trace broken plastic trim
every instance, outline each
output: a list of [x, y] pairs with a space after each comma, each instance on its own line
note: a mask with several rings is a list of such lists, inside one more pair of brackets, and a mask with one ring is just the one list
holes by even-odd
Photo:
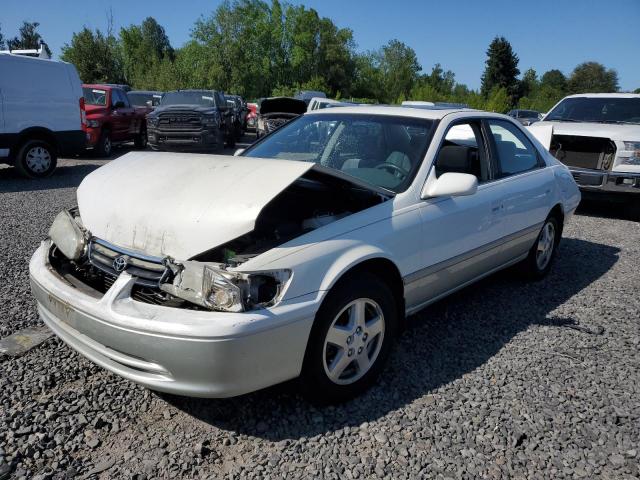
[[291, 271], [286, 269], [245, 273], [228, 272], [223, 264], [207, 262], [187, 261], [178, 263], [172, 262], [171, 270], [175, 272], [173, 283], [164, 283], [159, 286], [161, 290], [176, 297], [212, 310], [238, 312], [272, 306], [280, 301], [292, 276]]

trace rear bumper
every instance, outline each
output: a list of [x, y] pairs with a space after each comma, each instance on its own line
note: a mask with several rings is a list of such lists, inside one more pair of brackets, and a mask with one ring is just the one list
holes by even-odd
[[229, 397], [260, 389], [299, 376], [307, 341], [317, 306], [316, 295], [301, 297], [294, 303], [281, 304], [273, 308], [242, 313], [209, 312], [165, 307], [134, 301], [129, 294], [133, 277], [125, 273], [121, 274], [106, 294], [91, 295], [70, 285], [52, 269], [48, 261], [49, 242], [45, 241], [34, 254], [29, 265], [32, 291], [37, 301], [39, 314], [47, 326], [68, 345], [95, 363], [121, 376], [151, 389], [175, 394], [202, 397]]
[[190, 131], [188, 130], [170, 131], [153, 128], [148, 127], [148, 142], [151, 147], [159, 149], [202, 151], [209, 151], [223, 148], [223, 139], [221, 143], [221, 137], [217, 128]]
[[609, 171], [585, 169], [570, 167], [571, 174], [581, 190], [586, 191], [616, 193], [631, 193], [640, 194], [640, 174], [636, 173], [629, 173], [613, 171]]

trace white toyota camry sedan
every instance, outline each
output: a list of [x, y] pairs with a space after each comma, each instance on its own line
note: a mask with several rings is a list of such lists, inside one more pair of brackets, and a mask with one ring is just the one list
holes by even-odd
[[452, 292], [516, 263], [534, 280], [549, 272], [565, 224], [580, 202], [580, 193], [568, 169], [551, 156], [534, 137], [507, 116], [471, 110], [430, 110], [401, 107], [346, 107], [303, 114], [235, 156], [142, 152], [128, 154], [88, 174], [77, 190], [78, 208], [61, 212], [30, 262], [31, 284], [42, 320], [70, 346], [102, 367], [151, 389], [190, 396], [231, 397], [298, 377], [302, 388], [314, 400], [329, 402], [342, 401], [365, 390], [381, 372], [406, 316]]

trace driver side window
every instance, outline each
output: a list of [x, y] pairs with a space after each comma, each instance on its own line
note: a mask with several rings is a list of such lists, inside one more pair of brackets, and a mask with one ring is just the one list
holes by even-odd
[[446, 134], [437, 156], [434, 165], [437, 178], [447, 172], [472, 174], [477, 177], [479, 183], [489, 181], [489, 171], [487, 158], [485, 152], [480, 125], [478, 122], [466, 122], [456, 124], [450, 127]]

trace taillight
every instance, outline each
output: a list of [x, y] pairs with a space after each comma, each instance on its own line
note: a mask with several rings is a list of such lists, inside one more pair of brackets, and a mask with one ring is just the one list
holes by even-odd
[[87, 122], [85, 106], [85, 101], [84, 97], [79, 98], [80, 114], [82, 128], [87, 126]]

